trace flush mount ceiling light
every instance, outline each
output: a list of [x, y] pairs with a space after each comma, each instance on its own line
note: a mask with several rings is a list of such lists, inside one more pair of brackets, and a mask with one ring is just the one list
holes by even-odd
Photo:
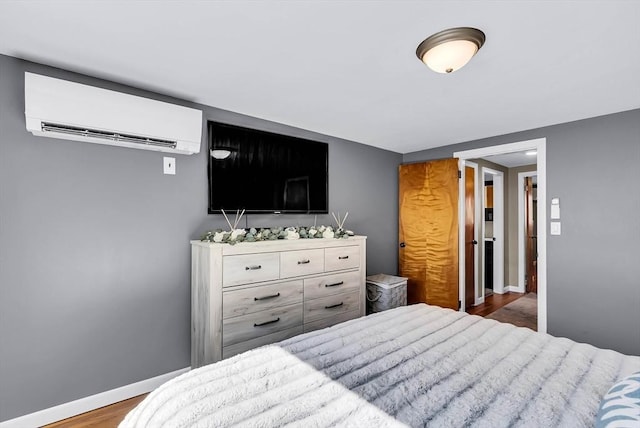
[[211, 157], [220, 160], [228, 158], [231, 154], [231, 151], [227, 149], [219, 148], [217, 149], [211, 149], [210, 152]]
[[416, 51], [416, 56], [431, 69], [436, 72], [441, 73], [450, 73], [464, 67], [483, 45], [485, 41], [485, 34], [481, 31], [477, 29], [468, 27], [459, 27], [444, 30], [432, 35], [420, 43]]

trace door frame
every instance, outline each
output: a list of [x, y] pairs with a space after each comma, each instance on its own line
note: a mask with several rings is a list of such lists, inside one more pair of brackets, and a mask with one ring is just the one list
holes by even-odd
[[[456, 152], [452, 156], [459, 159], [459, 169], [464, 175], [464, 167], [466, 159], [481, 158], [493, 155], [532, 150], [537, 150], [537, 169], [538, 175], [537, 194], [537, 211], [538, 263], [537, 324], [537, 332], [547, 333], [547, 250], [546, 246], [547, 236], [546, 165], [546, 137], [535, 139], [480, 148]], [[459, 245], [459, 298], [461, 302], [461, 311], [464, 311], [464, 267], [464, 247]], [[465, 192], [459, 192], [459, 214], [459, 235], [464, 240], [464, 230], [460, 228], [460, 224], [464, 224], [464, 203], [460, 196]], [[463, 186], [464, 180], [461, 179], [459, 185]]]
[[[482, 175], [484, 181], [484, 173], [492, 174], [494, 183], [493, 186], [493, 210], [494, 214], [493, 227], [495, 237], [493, 255], [493, 276], [494, 280], [493, 289], [495, 294], [503, 294], [506, 290], [504, 284], [504, 193], [504, 172], [486, 167], [482, 167]], [[484, 202], [481, 209], [482, 219], [482, 225], [484, 230], [485, 219]], [[485, 282], [484, 280], [485, 276], [482, 274], [482, 292], [484, 301]], [[485, 250], [483, 245], [482, 247], [483, 263], [485, 259]], [[483, 229], [483, 243], [485, 233]], [[495, 235], [498, 230], [498, 236]]]
[[528, 177], [533, 177], [538, 175], [537, 171], [518, 172], [518, 283], [517, 292], [525, 293], [526, 291], [525, 285], [526, 267], [525, 246], [526, 240], [524, 239], [525, 231], [525, 203], [524, 180]]
[[[484, 289], [480, 296], [478, 292], [479, 276], [480, 244], [482, 241], [480, 233], [480, 220], [481, 222], [480, 210], [481, 202], [478, 187], [479, 173], [479, 169], [477, 164], [473, 162], [467, 161], [464, 166], [471, 167], [474, 171], [474, 239], [478, 243], [474, 251], [474, 305], [484, 302]], [[463, 192], [464, 192], [464, 181], [466, 177], [465, 170], [463, 169], [461, 180]], [[461, 307], [465, 307], [465, 302], [459, 295], [459, 299], [461, 302]], [[464, 224], [461, 229], [464, 234]], [[465, 243], [464, 236], [461, 242]], [[464, 196], [461, 200], [464, 201]]]

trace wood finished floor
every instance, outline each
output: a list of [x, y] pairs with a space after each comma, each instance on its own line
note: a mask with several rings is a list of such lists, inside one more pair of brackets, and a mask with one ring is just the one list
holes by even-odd
[[538, 298], [535, 293], [528, 293], [496, 311], [485, 316], [485, 318], [492, 319], [500, 322], [509, 323], [519, 327], [525, 327], [537, 332], [537, 308]]
[[45, 426], [44, 428], [108, 428], [117, 427], [119, 423], [123, 420], [126, 414], [145, 398], [147, 394], [138, 396], [79, 415], [51, 424]]
[[486, 297], [484, 303], [473, 307], [467, 310], [466, 312], [472, 315], [486, 316], [493, 312], [514, 301], [525, 295], [522, 293], [508, 292], [503, 294], [493, 294]]
[[[45, 428], [109, 428], [116, 427], [123, 419], [127, 413], [146, 397], [145, 394], [121, 402], [79, 415], [45, 426]], [[514, 293], [510, 292], [503, 294], [495, 294], [486, 297], [484, 303], [471, 308], [466, 312], [473, 315], [485, 316], [516, 300], [525, 295], [521, 293]]]

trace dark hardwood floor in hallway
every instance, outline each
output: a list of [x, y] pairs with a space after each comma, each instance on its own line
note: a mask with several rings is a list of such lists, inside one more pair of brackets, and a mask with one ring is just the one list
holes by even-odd
[[478, 315], [483, 317], [524, 296], [524, 293], [507, 292], [503, 294], [497, 294], [495, 293], [489, 296], [485, 297], [485, 301], [481, 304], [468, 309], [466, 312], [472, 315]]
[[467, 310], [469, 314], [482, 316], [486, 318], [492, 319], [537, 331], [538, 322], [537, 317], [537, 295], [534, 293], [507, 293], [503, 294], [494, 294], [486, 297], [484, 303]]

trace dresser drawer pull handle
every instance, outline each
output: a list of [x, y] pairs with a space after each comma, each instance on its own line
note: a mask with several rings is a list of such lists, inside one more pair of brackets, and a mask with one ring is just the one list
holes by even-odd
[[325, 287], [332, 287], [339, 286], [344, 284], [344, 281], [340, 281], [340, 282], [329, 284], [325, 284]]
[[300, 266], [302, 264], [306, 264], [310, 263], [310, 260], [308, 259], [304, 259], [306, 260], [302, 260], [297, 262]]
[[347, 256], [339, 256], [338, 259], [340, 260], [344, 260], [349, 258], [348, 254]]
[[325, 305], [325, 309], [329, 309], [338, 307], [343, 306], [343, 304], [345, 303], [341, 302], [340, 303], [332, 305], [326, 306]]
[[261, 297], [254, 297], [254, 301], [258, 301], [270, 299], [275, 298], [280, 296], [280, 295], [279, 291], [277, 294]]
[[255, 265], [251, 266], [247, 266], [246, 265], [245, 270], [258, 270], [262, 268], [262, 266], [260, 265]]
[[274, 320], [272, 320], [260, 323], [254, 323], [254, 327], [259, 327], [275, 323], [279, 321], [280, 319], [279, 317]]

